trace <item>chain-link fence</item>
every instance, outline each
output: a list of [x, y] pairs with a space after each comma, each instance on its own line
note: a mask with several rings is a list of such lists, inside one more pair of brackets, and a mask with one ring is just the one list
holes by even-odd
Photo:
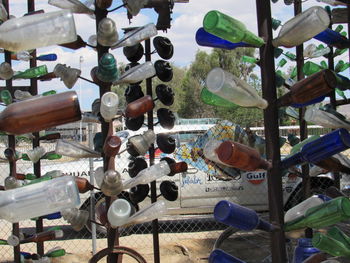
[[[268, 235], [257, 230], [249, 232], [235, 231], [228, 236], [220, 236], [227, 227], [215, 221], [212, 214], [215, 204], [219, 201], [224, 199], [253, 209], [259, 212], [264, 218], [268, 218], [268, 210], [267, 179], [265, 171], [245, 172], [235, 169], [228, 169], [207, 159], [203, 148], [210, 138], [222, 141], [230, 139], [256, 148], [263, 157], [265, 153], [263, 145], [264, 127], [255, 127], [248, 130], [228, 122], [221, 122], [215, 119], [203, 119], [201, 120], [182, 120], [171, 130], [164, 130], [155, 126], [155, 133], [171, 133], [176, 140], [177, 148], [173, 154], [165, 154], [157, 149], [155, 164], [164, 157], [174, 158], [177, 162], [184, 161], [188, 163], [188, 172], [162, 177], [157, 186], [158, 194], [161, 181], [168, 180], [175, 182], [178, 188], [178, 197], [176, 201], [171, 202], [159, 195], [159, 199], [165, 200], [168, 208], [168, 215], [159, 219], [160, 252], [161, 258], [169, 257], [169, 253], [174, 256], [174, 262], [186, 262], [186, 260], [207, 259], [212, 247], [218, 244], [217, 238], [221, 247], [236, 256], [248, 262], [269, 262], [270, 248]], [[44, 242], [45, 251], [57, 246], [64, 248], [71, 258], [66, 258], [64, 262], [87, 262], [92, 253], [90, 225], [76, 233], [64, 219], [48, 220], [44, 219], [44, 229], [59, 225], [64, 231], [64, 237], [60, 240]], [[153, 247], [152, 228], [152, 223], [146, 223], [139, 225], [131, 226], [125, 229], [120, 229], [120, 244], [137, 250], [152, 262]], [[57, 160], [41, 160], [42, 175], [49, 171], [58, 170], [76, 176], [80, 176], [89, 180], [90, 170], [90, 164], [88, 159], [77, 160], [65, 157]], [[283, 174], [283, 194], [285, 209], [290, 208], [302, 200], [301, 180], [298, 171], [294, 170]], [[293, 135], [299, 136], [298, 126], [280, 127], [280, 137], [282, 158], [290, 153]], [[78, 124], [69, 128], [60, 129], [63, 138], [70, 140], [81, 140], [82, 144], [88, 145], [87, 140], [88, 136], [86, 127], [81, 128]], [[116, 168], [125, 180], [129, 178], [128, 165], [132, 159], [127, 151], [122, 152], [123, 145], [120, 153], [115, 160]], [[320, 193], [327, 187], [333, 184], [333, 179], [329, 177], [319, 177], [315, 174], [311, 181], [312, 193]], [[105, 227], [97, 225], [97, 251], [107, 246]], [[20, 222], [20, 229], [26, 236], [35, 233], [35, 221], [28, 220]], [[33, 173], [33, 165], [30, 161], [17, 160], [17, 173]], [[13, 262], [13, 248], [8, 246], [1, 246], [2, 262]], [[12, 225], [3, 220], [0, 223], [2, 239], [6, 239], [12, 232]], [[309, 135], [322, 135], [331, 131], [317, 126], [310, 126], [308, 131]], [[16, 149], [23, 154], [32, 148], [31, 144], [23, 140], [18, 142]], [[90, 193], [81, 194], [81, 209], [89, 210], [90, 198]], [[47, 152], [55, 150], [56, 141], [42, 141], [41, 145]], [[35, 253], [36, 245], [32, 243], [21, 245], [21, 251]], [[0, 169], [3, 180], [9, 173], [8, 163], [0, 163]], [[149, 197], [137, 205], [140, 210], [146, 207], [151, 203]], [[95, 195], [97, 206], [103, 202], [103, 196], [97, 191]], [[97, 158], [93, 160], [94, 170], [102, 165], [102, 159]], [[341, 186], [344, 190], [347, 185], [347, 177], [342, 177]], [[129, 131], [129, 137], [141, 133], [145, 130], [140, 130], [136, 132]], [[4, 139], [0, 149], [2, 154], [7, 146]], [[99, 131], [95, 126], [92, 138]], [[288, 246], [290, 255], [293, 246]], [[183, 260], [175, 261], [175, 257]], [[148, 161], [148, 154], [144, 157]], [[85, 133], [81, 137], [80, 132]]]

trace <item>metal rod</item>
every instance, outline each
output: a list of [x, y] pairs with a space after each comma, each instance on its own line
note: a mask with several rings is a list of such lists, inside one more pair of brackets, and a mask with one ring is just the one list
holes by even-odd
[[278, 109], [276, 104], [274, 103], [277, 99], [275, 78], [274, 48], [271, 42], [273, 37], [272, 32], [271, 9], [270, 0], [256, 0], [256, 4], [259, 36], [266, 40], [266, 44], [260, 48], [260, 60], [263, 98], [267, 100], [269, 105], [264, 111], [264, 122], [267, 156], [272, 163], [272, 168], [267, 171], [270, 219], [271, 223], [277, 226], [279, 229], [271, 233], [271, 250], [272, 262], [276, 263], [287, 262], [286, 257], [285, 238], [282, 225], [283, 225], [283, 204], [282, 179], [280, 165], [279, 131], [278, 116]]
[[[90, 219], [91, 221], [95, 221], [95, 192], [93, 188], [90, 192]], [[93, 255], [95, 255], [97, 250], [97, 244], [96, 246], [97, 239], [96, 230], [96, 226], [95, 224], [91, 224], [92, 240], [92, 251]], [[93, 147], [93, 136], [92, 123], [88, 123], [88, 136], [89, 148], [92, 149]], [[94, 175], [94, 169], [93, 158], [89, 158], [90, 184], [94, 185], [94, 178], [93, 173]]]
[[[159, 227], [158, 220], [156, 219], [152, 221], [153, 242], [154, 258], [154, 263], [158, 263], [160, 262], [159, 241]], [[146, 62], [151, 60], [151, 43], [150, 39], [146, 39], [148, 40], [145, 40], [145, 56]], [[157, 201], [156, 181], [152, 181], [154, 182], [151, 182], [151, 202], [153, 203]], [[148, 120], [147, 118], [148, 129], [154, 130], [153, 117], [153, 111], [148, 111], [147, 114]], [[148, 78], [147, 80], [146, 78], [146, 93], [152, 97], [153, 94], [152, 89], [152, 78]], [[152, 143], [152, 145], [149, 149], [149, 155], [150, 161], [149, 159], [150, 166], [154, 164], [155, 152], [154, 146]]]

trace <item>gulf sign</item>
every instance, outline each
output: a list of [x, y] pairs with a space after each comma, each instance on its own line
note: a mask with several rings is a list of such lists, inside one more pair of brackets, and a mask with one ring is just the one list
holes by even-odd
[[265, 180], [266, 176], [266, 172], [264, 171], [260, 171], [258, 172], [249, 172], [246, 174], [248, 182], [255, 185], [259, 185], [260, 184]]

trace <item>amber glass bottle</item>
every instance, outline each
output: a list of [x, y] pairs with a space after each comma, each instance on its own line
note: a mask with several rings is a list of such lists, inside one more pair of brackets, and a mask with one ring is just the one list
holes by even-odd
[[336, 88], [337, 84], [337, 80], [335, 75], [330, 69], [325, 69], [306, 78], [297, 82], [291, 87], [289, 92], [278, 99], [277, 102], [278, 106], [289, 106], [296, 103], [300, 104], [308, 102], [316, 98], [318, 98], [331, 92]]
[[236, 142], [228, 141], [223, 141], [219, 146], [216, 150], [215, 150], [218, 156], [219, 160], [227, 165], [246, 171], [254, 171], [258, 169], [268, 169], [272, 166], [268, 161], [264, 160], [256, 150], [252, 148], [242, 144]]
[[0, 114], [0, 130], [12, 134], [17, 135], [39, 131], [59, 125], [77, 121], [81, 119], [81, 113], [78, 98], [75, 91], [70, 91], [49, 96], [40, 97], [35, 99], [27, 100], [11, 104], [4, 109]]
[[149, 111], [153, 110], [154, 106], [155, 106], [153, 100], [151, 96], [147, 95], [143, 97], [132, 102], [127, 105], [125, 111], [125, 115], [126, 117], [135, 118], [140, 116]]

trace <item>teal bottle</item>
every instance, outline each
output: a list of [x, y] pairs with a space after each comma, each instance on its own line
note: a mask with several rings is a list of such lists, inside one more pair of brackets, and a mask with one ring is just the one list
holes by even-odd
[[213, 106], [229, 108], [234, 109], [238, 107], [240, 107], [239, 106], [211, 92], [205, 87], [201, 90], [200, 97], [201, 99], [205, 104]]
[[98, 64], [98, 68], [96, 73], [96, 77], [100, 80], [104, 82], [113, 82], [117, 80], [119, 76], [116, 61], [113, 55], [109, 53], [105, 53], [100, 59]]
[[43, 75], [48, 74], [47, 66], [45, 65], [41, 65], [41, 66], [30, 68], [22, 72], [17, 72], [13, 77], [13, 79], [29, 79], [39, 77]]
[[0, 93], [0, 97], [2, 102], [6, 105], [8, 105], [12, 103], [13, 101], [11, 93], [8, 90], [4, 89], [6, 90], [2, 90]]

